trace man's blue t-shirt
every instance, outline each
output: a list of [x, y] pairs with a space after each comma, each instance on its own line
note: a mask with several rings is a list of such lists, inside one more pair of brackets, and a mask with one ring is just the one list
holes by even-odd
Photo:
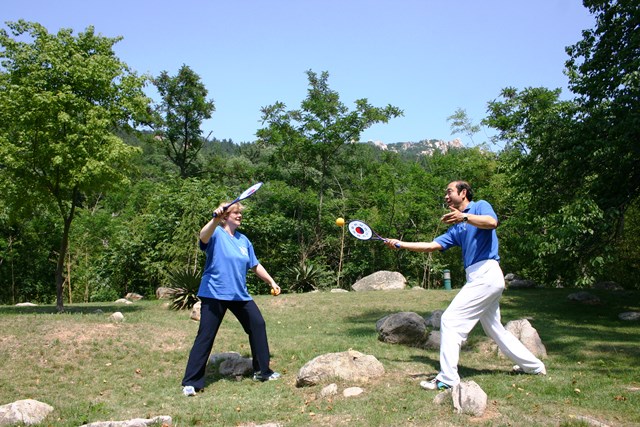
[[[465, 269], [471, 265], [484, 260], [493, 259], [499, 262], [498, 247], [498, 241], [495, 229], [480, 229], [466, 222], [462, 222], [451, 226], [444, 234], [433, 239], [443, 247], [443, 251], [455, 246], [460, 246], [462, 249], [462, 255]], [[489, 203], [483, 200], [477, 202], [471, 201], [463, 212], [475, 215], [489, 215], [497, 220], [497, 216]]]
[[220, 227], [216, 227], [212, 236], [206, 245], [200, 240], [200, 247], [206, 254], [205, 268], [198, 293], [199, 297], [211, 298], [230, 301], [248, 301], [252, 299], [248, 292], [246, 284], [246, 275], [249, 269], [257, 266], [259, 262], [255, 255], [253, 246], [247, 237], [236, 231], [233, 237]]

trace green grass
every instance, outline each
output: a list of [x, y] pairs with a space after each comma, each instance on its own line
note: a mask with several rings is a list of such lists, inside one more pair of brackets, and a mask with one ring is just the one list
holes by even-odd
[[[240, 381], [210, 377], [206, 390], [191, 399], [181, 395], [180, 382], [198, 324], [188, 319], [188, 313], [168, 310], [164, 301], [141, 301], [132, 305], [86, 304], [68, 306], [65, 314], [56, 314], [53, 306], [25, 307], [0, 307], [0, 405], [31, 397], [56, 408], [43, 425], [76, 426], [89, 422], [170, 415], [176, 426], [199, 426], [277, 423], [286, 426], [444, 426], [586, 426], [578, 417], [589, 417], [610, 425], [625, 426], [640, 425], [640, 323], [618, 321], [617, 314], [624, 311], [640, 311], [640, 292], [615, 293], [592, 291], [602, 298], [601, 306], [585, 306], [567, 300], [568, 289], [506, 291], [502, 301], [503, 322], [527, 317], [538, 331], [548, 352], [546, 377], [510, 375], [511, 362], [486, 352], [486, 339], [478, 326], [469, 338], [469, 347], [461, 353], [460, 372], [464, 380], [475, 380], [488, 394], [488, 409], [482, 418], [454, 414], [450, 407], [433, 405], [434, 393], [421, 390], [417, 382], [438, 371], [438, 352], [378, 342], [374, 324], [383, 316], [400, 311], [413, 311], [423, 315], [446, 306], [456, 292], [440, 290], [297, 294], [255, 297], [266, 319], [272, 356], [272, 367], [283, 374], [283, 380], [257, 384], [248, 378]], [[319, 398], [322, 386], [299, 388], [295, 386], [297, 372], [308, 361], [321, 354], [351, 349], [375, 356], [385, 367], [386, 375], [365, 385], [338, 382], [339, 394], [331, 398]], [[248, 340], [234, 316], [229, 313], [217, 337], [213, 352], [236, 351], [249, 356]], [[360, 385], [365, 391], [358, 397], [344, 398], [341, 393], [345, 386]], [[107, 315], [119, 310], [126, 316], [123, 324], [110, 324]]]

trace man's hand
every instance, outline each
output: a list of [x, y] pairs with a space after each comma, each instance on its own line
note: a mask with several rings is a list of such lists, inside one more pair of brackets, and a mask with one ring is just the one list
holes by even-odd
[[455, 224], [459, 223], [463, 221], [463, 216], [464, 214], [459, 210], [455, 208], [450, 206], [450, 208], [449, 206], [450, 212], [446, 214], [441, 217], [441, 221], [447, 224]]

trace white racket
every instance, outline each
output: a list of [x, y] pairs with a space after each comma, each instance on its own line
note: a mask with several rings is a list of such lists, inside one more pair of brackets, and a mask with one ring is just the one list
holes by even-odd
[[[229, 207], [238, 202], [242, 200], [246, 199], [254, 194], [263, 184], [263, 182], [258, 182], [247, 189], [237, 197], [237, 198], [227, 205], [222, 208], [225, 212]], [[213, 216], [214, 218], [217, 216], [214, 212]]]
[[[364, 221], [354, 220], [349, 222], [348, 227], [350, 234], [356, 238], [360, 240], [379, 240], [387, 242], [387, 240], [379, 235], [368, 225]], [[400, 247], [399, 244], [395, 244], [396, 247]]]

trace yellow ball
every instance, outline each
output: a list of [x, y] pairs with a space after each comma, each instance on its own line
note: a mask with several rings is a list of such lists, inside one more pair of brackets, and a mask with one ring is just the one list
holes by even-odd
[[270, 291], [271, 295], [275, 296], [276, 294], [275, 288], [274, 290], [273, 287]]
[[338, 218], [337, 218], [335, 222], [337, 226], [341, 227], [344, 226], [345, 222], [344, 218], [340, 218], [342, 217]]

